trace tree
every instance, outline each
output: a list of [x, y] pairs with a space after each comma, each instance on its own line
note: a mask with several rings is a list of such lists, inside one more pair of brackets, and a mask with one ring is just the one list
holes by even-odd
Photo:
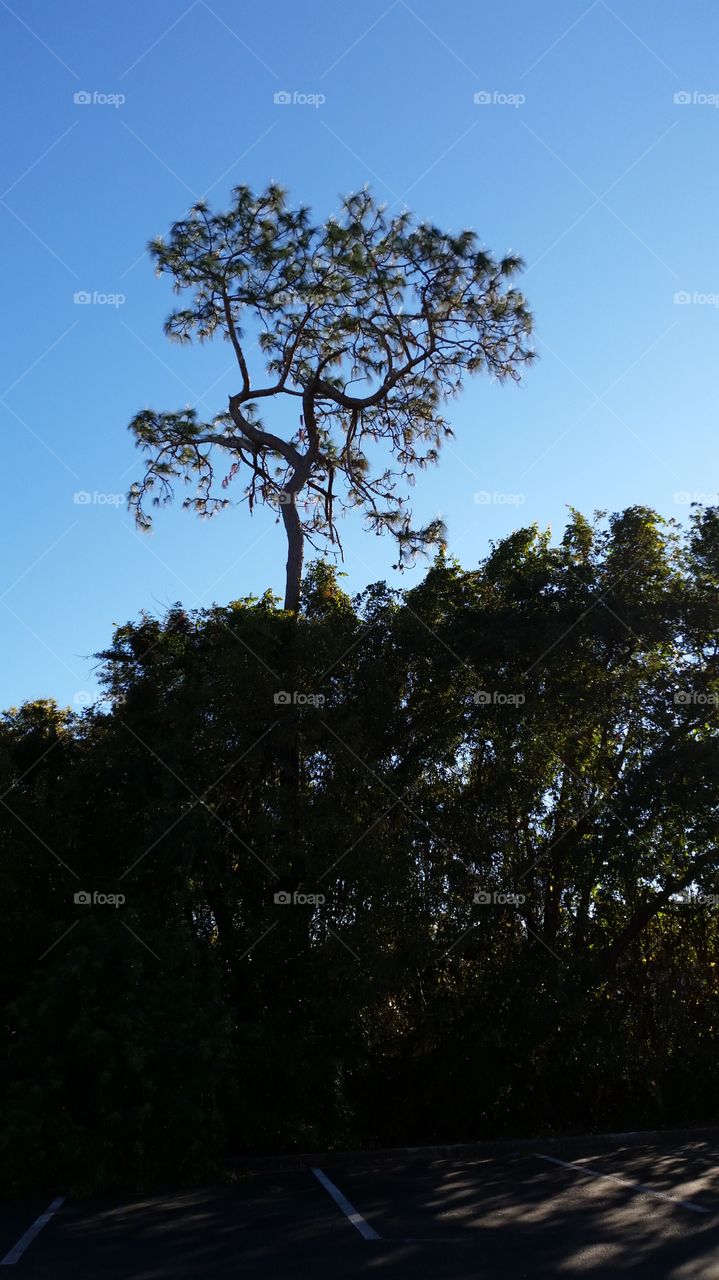
[[[696, 512], [687, 531], [638, 505], [596, 522], [574, 512], [558, 543], [534, 526], [512, 532], [470, 571], [440, 554], [423, 581], [406, 593], [375, 584], [353, 602], [343, 592], [332, 565], [315, 564], [304, 579], [299, 619], [282, 610], [271, 593], [189, 613], [179, 608], [118, 627], [97, 671], [103, 700], [77, 715], [40, 700], [0, 716], [0, 882], [6, 922], [0, 936], [0, 1186], [14, 1195], [67, 1186], [77, 1194], [214, 1177], [220, 1155], [460, 1140], [475, 1136], [711, 1122], [719, 1113], [719, 751], [719, 510]], [[121, 907], [74, 902], [78, 889], [122, 892]], [[314, 695], [280, 705], [278, 687]]]
[[[459, 391], [464, 375], [484, 371], [497, 379], [516, 378], [532, 355], [528, 342], [532, 322], [522, 294], [510, 285], [523, 263], [513, 254], [496, 260], [479, 247], [474, 232], [447, 233], [428, 223], [415, 223], [407, 211], [392, 217], [365, 191], [344, 198], [339, 215], [313, 226], [307, 208], [289, 208], [282, 188], [272, 184], [258, 196], [242, 185], [234, 190], [230, 210], [214, 214], [202, 201], [149, 248], [159, 273], [171, 276], [175, 292], [190, 292], [189, 305], [171, 312], [164, 332], [175, 341], [206, 340], [218, 333], [233, 346], [240, 385], [229, 397], [228, 411], [204, 423], [193, 409], [139, 412], [129, 426], [146, 455], [146, 475], [130, 489], [129, 500], [141, 528], [151, 525], [144, 499], [158, 505], [172, 500], [175, 478], [197, 487], [182, 505], [210, 517], [230, 502], [215, 489], [216, 455], [229, 464], [220, 485], [225, 491], [237, 476], [244, 482], [242, 501], [279, 506], [287, 538], [285, 609], [297, 613], [305, 540], [342, 552], [337, 515], [346, 508], [359, 508], [376, 532], [389, 531], [399, 543], [399, 568], [445, 535], [440, 519], [415, 530], [404, 489], [428, 463], [437, 461], [441, 443], [453, 433], [442, 412], [446, 399]], [[275, 405], [278, 424], [265, 425], [258, 408], [264, 400]], [[255, 341], [264, 359], [265, 373], [258, 378], [249, 356]]]

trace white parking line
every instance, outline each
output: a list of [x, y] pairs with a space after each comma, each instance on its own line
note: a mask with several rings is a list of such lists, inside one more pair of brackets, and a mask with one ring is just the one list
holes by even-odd
[[638, 1184], [621, 1177], [604, 1173], [583, 1164], [568, 1162], [550, 1156], [534, 1153], [538, 1158], [566, 1168], [573, 1169], [599, 1179], [611, 1180], [639, 1193], [652, 1196], [698, 1213], [708, 1213], [710, 1210], [693, 1202], [685, 1200], [657, 1191], [642, 1184]]
[[45, 1212], [41, 1214], [7, 1254], [0, 1261], [0, 1266], [14, 1265], [20, 1258], [29, 1245], [64, 1202], [65, 1197], [58, 1197], [50, 1204]]
[[378, 1240], [382, 1238], [354, 1208], [342, 1193], [319, 1168], [312, 1168], [312, 1172], [334, 1200], [358, 1232], [367, 1240]]

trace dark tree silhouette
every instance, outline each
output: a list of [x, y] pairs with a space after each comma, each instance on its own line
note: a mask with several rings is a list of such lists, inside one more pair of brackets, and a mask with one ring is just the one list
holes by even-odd
[[[4, 913], [0, 942], [0, 1187], [15, 1196], [58, 1184], [75, 1194], [215, 1180], [224, 1154], [410, 1145], [483, 1137], [714, 1122], [719, 1112], [719, 910], [719, 511], [698, 512], [685, 533], [642, 506], [593, 523], [574, 511], [558, 543], [534, 527], [516, 530], [467, 571], [442, 554], [411, 592], [375, 584], [352, 602], [329, 564], [314, 564], [304, 579], [299, 617], [280, 610], [272, 593], [190, 613], [175, 605], [162, 619], [145, 615], [117, 629], [97, 673], [107, 700], [76, 715], [41, 700], [0, 715], [0, 868]], [[119, 907], [76, 901], [77, 891], [121, 892]], [[313, 697], [278, 706], [277, 688], [313, 691]]]
[[[217, 455], [228, 464], [220, 486], [226, 490], [235, 477], [244, 482], [243, 500], [278, 505], [288, 539], [285, 609], [298, 610], [305, 540], [342, 552], [336, 517], [341, 509], [360, 508], [376, 532], [389, 531], [398, 539], [400, 568], [419, 551], [444, 540], [441, 520], [415, 530], [405, 491], [419, 469], [434, 461], [451, 429], [442, 412], [447, 399], [459, 390], [464, 375], [484, 371], [497, 379], [516, 378], [532, 354], [527, 342], [532, 322], [523, 297], [510, 283], [522, 264], [515, 255], [496, 260], [479, 247], [471, 230], [452, 235], [428, 224], [416, 224], [407, 212], [390, 217], [367, 190], [344, 198], [339, 215], [313, 226], [307, 208], [289, 209], [282, 189], [272, 184], [259, 196], [242, 186], [235, 189], [229, 212], [213, 213], [201, 202], [163, 238], [149, 245], [159, 272], [171, 275], [177, 292], [189, 291], [191, 304], [170, 314], [164, 330], [174, 341], [207, 340], [219, 332], [234, 347], [240, 386], [229, 397], [229, 409], [210, 422], [199, 421], [193, 408], [174, 412], [142, 411], [130, 425], [147, 458], [146, 474], [129, 492], [140, 526], [151, 524], [144, 501], [150, 492], [155, 506], [172, 499], [172, 480], [196, 481], [196, 493], [183, 504], [208, 517], [230, 502], [215, 486]], [[252, 368], [251, 351], [256, 344], [264, 357], [264, 372], [258, 377]], [[277, 420], [269, 426], [260, 415], [260, 405], [270, 401]]]

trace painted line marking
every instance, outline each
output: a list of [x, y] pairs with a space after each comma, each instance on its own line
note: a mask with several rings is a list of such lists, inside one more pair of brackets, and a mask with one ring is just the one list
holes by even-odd
[[710, 1213], [709, 1209], [696, 1203], [678, 1198], [655, 1190], [645, 1185], [635, 1183], [627, 1179], [614, 1175], [607, 1174], [579, 1163], [567, 1162], [550, 1156], [534, 1153], [540, 1159], [567, 1168], [576, 1170], [596, 1178], [613, 1181], [643, 1195], [649, 1195], [698, 1213]]
[[39, 1216], [8, 1253], [0, 1261], [0, 1266], [12, 1265], [18, 1262], [23, 1253], [64, 1202], [65, 1198], [61, 1196], [55, 1199], [44, 1213]]
[[360, 1234], [367, 1240], [379, 1240], [383, 1238], [365, 1220], [354, 1208], [342, 1193], [319, 1168], [312, 1168], [311, 1171], [337, 1204], [345, 1215]]

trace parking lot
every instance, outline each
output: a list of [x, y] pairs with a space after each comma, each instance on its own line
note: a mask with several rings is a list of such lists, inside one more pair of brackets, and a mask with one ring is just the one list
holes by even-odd
[[84, 1280], [169, 1280], [178, 1277], [290, 1279], [305, 1274], [323, 1278], [375, 1276], [435, 1280], [480, 1280], [484, 1277], [637, 1277], [641, 1280], [719, 1280], [719, 1163], [716, 1143], [700, 1140], [639, 1146], [586, 1141], [503, 1149], [501, 1154], [455, 1158], [366, 1158], [360, 1163], [336, 1159], [293, 1172], [248, 1174], [232, 1185], [167, 1194], [112, 1197], [83, 1202], [57, 1198], [0, 1207], [0, 1264], [37, 1280], [71, 1277]]

